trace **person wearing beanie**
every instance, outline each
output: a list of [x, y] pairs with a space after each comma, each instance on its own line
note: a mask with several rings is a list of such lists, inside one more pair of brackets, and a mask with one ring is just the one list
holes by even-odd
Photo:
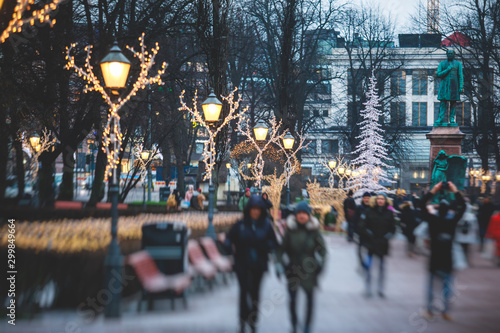
[[[289, 215], [286, 221], [287, 228], [284, 235], [282, 245], [277, 251], [278, 259], [277, 272], [284, 271], [287, 279], [290, 304], [290, 314], [291, 318], [292, 332], [297, 332], [297, 324], [296, 302], [298, 289], [301, 288], [305, 292], [307, 300], [306, 314], [303, 332], [310, 332], [313, 310], [314, 294], [314, 290], [318, 282], [318, 277], [324, 266], [327, 252], [325, 243], [320, 230], [320, 223], [316, 217], [312, 216], [312, 210], [307, 202], [303, 201], [297, 204], [295, 210], [295, 214]], [[303, 263], [307, 263], [306, 267]]]
[[354, 232], [358, 235], [358, 255], [359, 263], [361, 268], [358, 272], [362, 272], [366, 269], [365, 264], [365, 259], [367, 253], [366, 242], [365, 238], [360, 230], [360, 222], [364, 217], [370, 208], [370, 204], [371, 194], [370, 192], [365, 192], [362, 197], [362, 201], [361, 201], [360, 205], [357, 205], [356, 210], [356, 223]]
[[251, 332], [256, 332], [257, 323], [259, 311], [259, 297], [261, 282], [264, 274], [268, 268], [268, 262], [269, 254], [275, 251], [278, 245], [275, 233], [267, 214], [267, 206], [261, 196], [251, 195], [244, 210], [243, 219], [234, 224], [229, 231], [224, 242], [225, 248], [234, 254], [234, 268], [239, 284], [239, 314], [240, 332], [246, 332], [246, 326], [250, 327]]
[[378, 295], [383, 298], [385, 297], [384, 290], [384, 280], [385, 275], [384, 258], [389, 252], [389, 240], [394, 234], [396, 230], [394, 216], [392, 211], [388, 209], [389, 204], [387, 198], [387, 194], [382, 192], [377, 195], [372, 207], [363, 215], [360, 224], [360, 231], [365, 240], [365, 243], [368, 250], [368, 254], [364, 264], [366, 272], [365, 280], [366, 286], [365, 294], [367, 298], [372, 296], [371, 279], [371, 269], [374, 258], [378, 260], [379, 267], [378, 272]]
[[244, 211], [247, 204], [248, 204], [251, 194], [250, 188], [246, 188], [245, 193], [240, 199], [238, 205], [240, 211]]
[[349, 189], [348, 196], [344, 201], [343, 203], [344, 213], [345, 219], [347, 223], [347, 238], [348, 242], [352, 242], [353, 240], [355, 226], [356, 220], [356, 205], [355, 201], [353, 197], [353, 191]]

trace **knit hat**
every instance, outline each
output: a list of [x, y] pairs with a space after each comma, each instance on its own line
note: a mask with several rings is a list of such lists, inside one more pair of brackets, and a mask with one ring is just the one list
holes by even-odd
[[350, 191], [349, 189], [348, 196], [352, 196], [353, 195], [353, 191], [351, 189]]
[[311, 215], [312, 211], [312, 209], [306, 201], [301, 201], [296, 205], [295, 212], [296, 214], [300, 212], [305, 212], [310, 215]]
[[245, 191], [245, 192], [250, 191], [250, 188], [246, 188]]
[[362, 197], [371, 197], [371, 193], [369, 192], [365, 192]]
[[376, 195], [379, 196], [377, 195], [382, 195], [387, 201], [387, 197], [388, 198], [386, 193], [384, 192], [380, 192]]

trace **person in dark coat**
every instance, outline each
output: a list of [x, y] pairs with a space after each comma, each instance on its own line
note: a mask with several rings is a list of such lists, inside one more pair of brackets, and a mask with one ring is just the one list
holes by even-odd
[[232, 226], [227, 235], [225, 242], [226, 247], [232, 249], [234, 254], [235, 271], [238, 279], [240, 291], [239, 296], [239, 310], [240, 332], [245, 332], [245, 328], [248, 324], [252, 332], [256, 332], [256, 325], [258, 317], [259, 292], [262, 278], [268, 267], [268, 258], [270, 253], [276, 249], [277, 245], [277, 240], [272, 226], [267, 216], [267, 206], [260, 196], [252, 195], [249, 200], [244, 210], [244, 218]]
[[402, 230], [403, 234], [407, 239], [408, 244], [407, 249], [407, 253], [409, 257], [415, 256], [415, 244], [416, 238], [414, 234], [414, 230], [418, 225], [416, 213], [411, 202], [409, 201], [404, 201], [400, 206], [401, 215], [400, 216], [400, 223]]
[[431, 318], [434, 316], [433, 299], [433, 283], [436, 278], [442, 279], [443, 285], [443, 296], [444, 308], [441, 314], [445, 320], [451, 320], [449, 313], [449, 301], [452, 294], [452, 272], [453, 268], [452, 253], [452, 248], [457, 224], [464, 214], [466, 207], [463, 197], [452, 182], [448, 182], [449, 191], [455, 194], [456, 210], [454, 213], [447, 201], [443, 199], [439, 204], [437, 215], [431, 214], [427, 208], [427, 202], [442, 189], [442, 181], [433, 187], [431, 191], [424, 196], [422, 200], [422, 217], [424, 221], [427, 221], [430, 240], [429, 281], [426, 317]]
[[268, 217], [272, 220], [273, 220], [273, 218], [271, 214], [271, 209], [273, 206], [273, 205], [269, 199], [268, 194], [264, 192], [263, 194], [262, 192], [262, 198], [266, 204]]
[[292, 332], [297, 332], [297, 320], [296, 305], [297, 293], [299, 288], [303, 289], [306, 295], [307, 301], [307, 309], [304, 330], [305, 333], [310, 332], [310, 326], [312, 318], [313, 308], [314, 290], [317, 285], [318, 275], [323, 269], [327, 251], [320, 229], [320, 222], [313, 216], [311, 207], [304, 201], [297, 204], [295, 211], [295, 215], [289, 215], [286, 221], [287, 228], [284, 235], [282, 244], [278, 251], [278, 260], [285, 268], [288, 285], [288, 290], [290, 297], [290, 312], [291, 316]]
[[365, 265], [364, 254], [366, 247], [366, 241], [362, 231], [360, 230], [361, 220], [364, 219], [365, 215], [371, 207], [370, 206], [371, 192], [364, 192], [362, 199], [361, 204], [357, 206], [356, 211], [356, 226], [355, 233], [357, 233], [359, 238], [358, 245], [358, 257], [361, 269], [366, 269]]
[[371, 268], [373, 259], [377, 257], [379, 264], [378, 293], [380, 297], [385, 297], [384, 290], [384, 277], [385, 273], [384, 262], [384, 258], [389, 252], [389, 239], [395, 234], [395, 219], [392, 211], [388, 208], [389, 204], [386, 193], [381, 192], [376, 197], [370, 208], [362, 218], [360, 227], [362, 233], [366, 240], [366, 246], [368, 250], [368, 255], [365, 263], [366, 271], [366, 297], [372, 297], [371, 284]]
[[348, 196], [344, 201], [343, 205], [345, 217], [347, 224], [348, 231], [347, 234], [347, 240], [352, 243], [354, 234], [356, 215], [356, 205], [355, 201], [353, 197], [353, 191], [349, 189]]
[[482, 204], [480, 206], [477, 213], [477, 217], [479, 225], [480, 247], [480, 251], [482, 252], [484, 248], [484, 241], [485, 235], [487, 231], [490, 220], [495, 210], [495, 205], [491, 201], [490, 197], [485, 197]]

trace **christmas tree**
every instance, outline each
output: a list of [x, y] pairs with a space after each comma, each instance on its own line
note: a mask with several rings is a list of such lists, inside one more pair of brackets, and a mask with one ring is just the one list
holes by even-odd
[[360, 141], [353, 154], [359, 156], [351, 162], [358, 168], [348, 183], [350, 189], [355, 190], [355, 197], [360, 197], [365, 192], [391, 192], [379, 183], [382, 181], [391, 183], [392, 181], [387, 176], [387, 170], [391, 167], [385, 162], [389, 160], [387, 153], [387, 143], [384, 142], [384, 132], [378, 119], [383, 115], [380, 109], [380, 99], [376, 86], [377, 82], [373, 71], [370, 80], [368, 90], [366, 94], [367, 101], [362, 104], [366, 107], [359, 112], [363, 119], [360, 124], [360, 128], [361, 134], [357, 137]]

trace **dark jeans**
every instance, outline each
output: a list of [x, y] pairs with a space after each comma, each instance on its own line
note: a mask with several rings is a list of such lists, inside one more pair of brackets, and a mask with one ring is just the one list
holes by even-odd
[[[289, 286], [288, 290], [290, 297], [290, 311], [292, 326], [295, 330], [297, 326], [297, 320], [296, 303], [298, 288], [290, 288]], [[314, 290], [308, 291], [304, 290], [307, 299], [306, 304], [306, 312], [305, 327], [309, 327], [312, 319], [314, 296]]]
[[366, 272], [366, 290], [367, 294], [371, 294], [371, 267], [373, 266], [373, 262], [376, 258], [378, 260], [379, 266], [378, 279], [377, 290], [380, 294], [384, 292], [385, 268], [384, 261], [384, 257], [382, 256], [372, 255], [368, 255], [365, 262]]
[[348, 228], [347, 233], [347, 237], [349, 241], [352, 241], [354, 237], [355, 223], [354, 221], [347, 221], [347, 226]]
[[248, 323], [254, 332], [258, 317], [259, 294], [261, 282], [264, 272], [262, 271], [255, 271], [247, 270], [242, 272], [238, 272], [237, 276], [240, 288], [239, 301], [239, 311], [240, 325], [243, 327], [245, 323]]
[[433, 272], [435, 273], [430, 273], [429, 278], [428, 286], [427, 305], [427, 309], [432, 312], [435, 309], [433, 304], [434, 300], [434, 290], [433, 286], [435, 278], [442, 281], [442, 291], [443, 309], [442, 313], [448, 313], [450, 306], [450, 299], [453, 293], [452, 285], [453, 281], [453, 274], [440, 271]]

